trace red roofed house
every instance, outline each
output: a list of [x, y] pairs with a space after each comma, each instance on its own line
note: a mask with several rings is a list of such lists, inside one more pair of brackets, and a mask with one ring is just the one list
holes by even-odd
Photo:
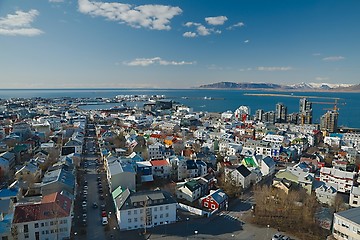
[[154, 177], [163, 178], [169, 178], [171, 173], [171, 166], [168, 160], [166, 159], [163, 159], [159, 160], [152, 160], [150, 161], [152, 166], [152, 172]]
[[228, 196], [220, 189], [216, 190], [211, 190], [209, 195], [206, 196], [200, 199], [201, 205], [201, 206], [210, 210], [210, 211], [219, 210], [225, 208], [227, 208], [228, 202]]
[[15, 208], [13, 222], [14, 233], [17, 234], [17, 240], [28, 239], [32, 239], [36, 240], [45, 239], [70, 239], [71, 226], [71, 222], [72, 200], [66, 196], [59, 193], [59, 191], [51, 194], [44, 196], [41, 202], [26, 204], [18, 204]]

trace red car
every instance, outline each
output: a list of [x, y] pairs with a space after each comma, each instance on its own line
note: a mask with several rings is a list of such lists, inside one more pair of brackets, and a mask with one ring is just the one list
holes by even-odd
[[107, 215], [106, 211], [102, 211], [101, 213], [102, 217], [107, 217]]

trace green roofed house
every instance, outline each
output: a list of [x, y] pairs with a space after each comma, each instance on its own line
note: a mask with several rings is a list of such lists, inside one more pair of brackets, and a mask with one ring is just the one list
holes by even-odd
[[257, 162], [256, 161], [253, 157], [246, 157], [242, 160], [241, 164], [247, 167], [247, 168], [256, 167], [256, 168], [259, 167]]

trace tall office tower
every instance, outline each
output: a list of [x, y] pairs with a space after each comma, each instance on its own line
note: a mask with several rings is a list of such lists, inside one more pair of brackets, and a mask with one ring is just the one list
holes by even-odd
[[308, 98], [302, 98], [301, 100], [300, 98], [299, 116], [299, 123], [302, 124], [311, 124], [312, 122], [312, 104], [311, 102], [306, 99]]
[[265, 110], [260, 109], [256, 110], [255, 117], [255, 119], [253, 120], [263, 121], [263, 117], [264, 111]]
[[287, 121], [288, 123], [297, 124], [298, 122], [298, 118], [299, 114], [297, 113], [290, 113], [292, 114], [288, 114], [287, 117]]
[[321, 116], [320, 123], [320, 129], [323, 131], [327, 131], [331, 133], [337, 132], [338, 116], [338, 112], [333, 110], [330, 110], [323, 115]]
[[277, 103], [276, 105], [275, 118], [275, 122], [279, 123], [283, 123], [287, 121], [287, 107], [282, 103]]

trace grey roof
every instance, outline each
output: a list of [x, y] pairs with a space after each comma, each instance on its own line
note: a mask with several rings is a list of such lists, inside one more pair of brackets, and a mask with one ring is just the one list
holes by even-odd
[[359, 225], [360, 225], [360, 207], [356, 207], [358, 208], [354, 208], [344, 211], [335, 213], [335, 214], [347, 219]]
[[270, 168], [274, 166], [275, 166], [275, 162], [274, 161], [271, 157], [268, 156], [264, 158], [263, 161], [266, 165]]
[[116, 202], [116, 206], [117, 206], [119, 210], [124, 210], [141, 207], [144, 201], [147, 201], [147, 206], [165, 205], [166, 204], [176, 203], [176, 202], [169, 193], [160, 190], [150, 191], [133, 192], [128, 189], [127, 189], [121, 193], [115, 200]]
[[251, 171], [243, 165], [241, 165], [235, 169], [244, 177], [246, 177], [250, 175], [251, 173]]

